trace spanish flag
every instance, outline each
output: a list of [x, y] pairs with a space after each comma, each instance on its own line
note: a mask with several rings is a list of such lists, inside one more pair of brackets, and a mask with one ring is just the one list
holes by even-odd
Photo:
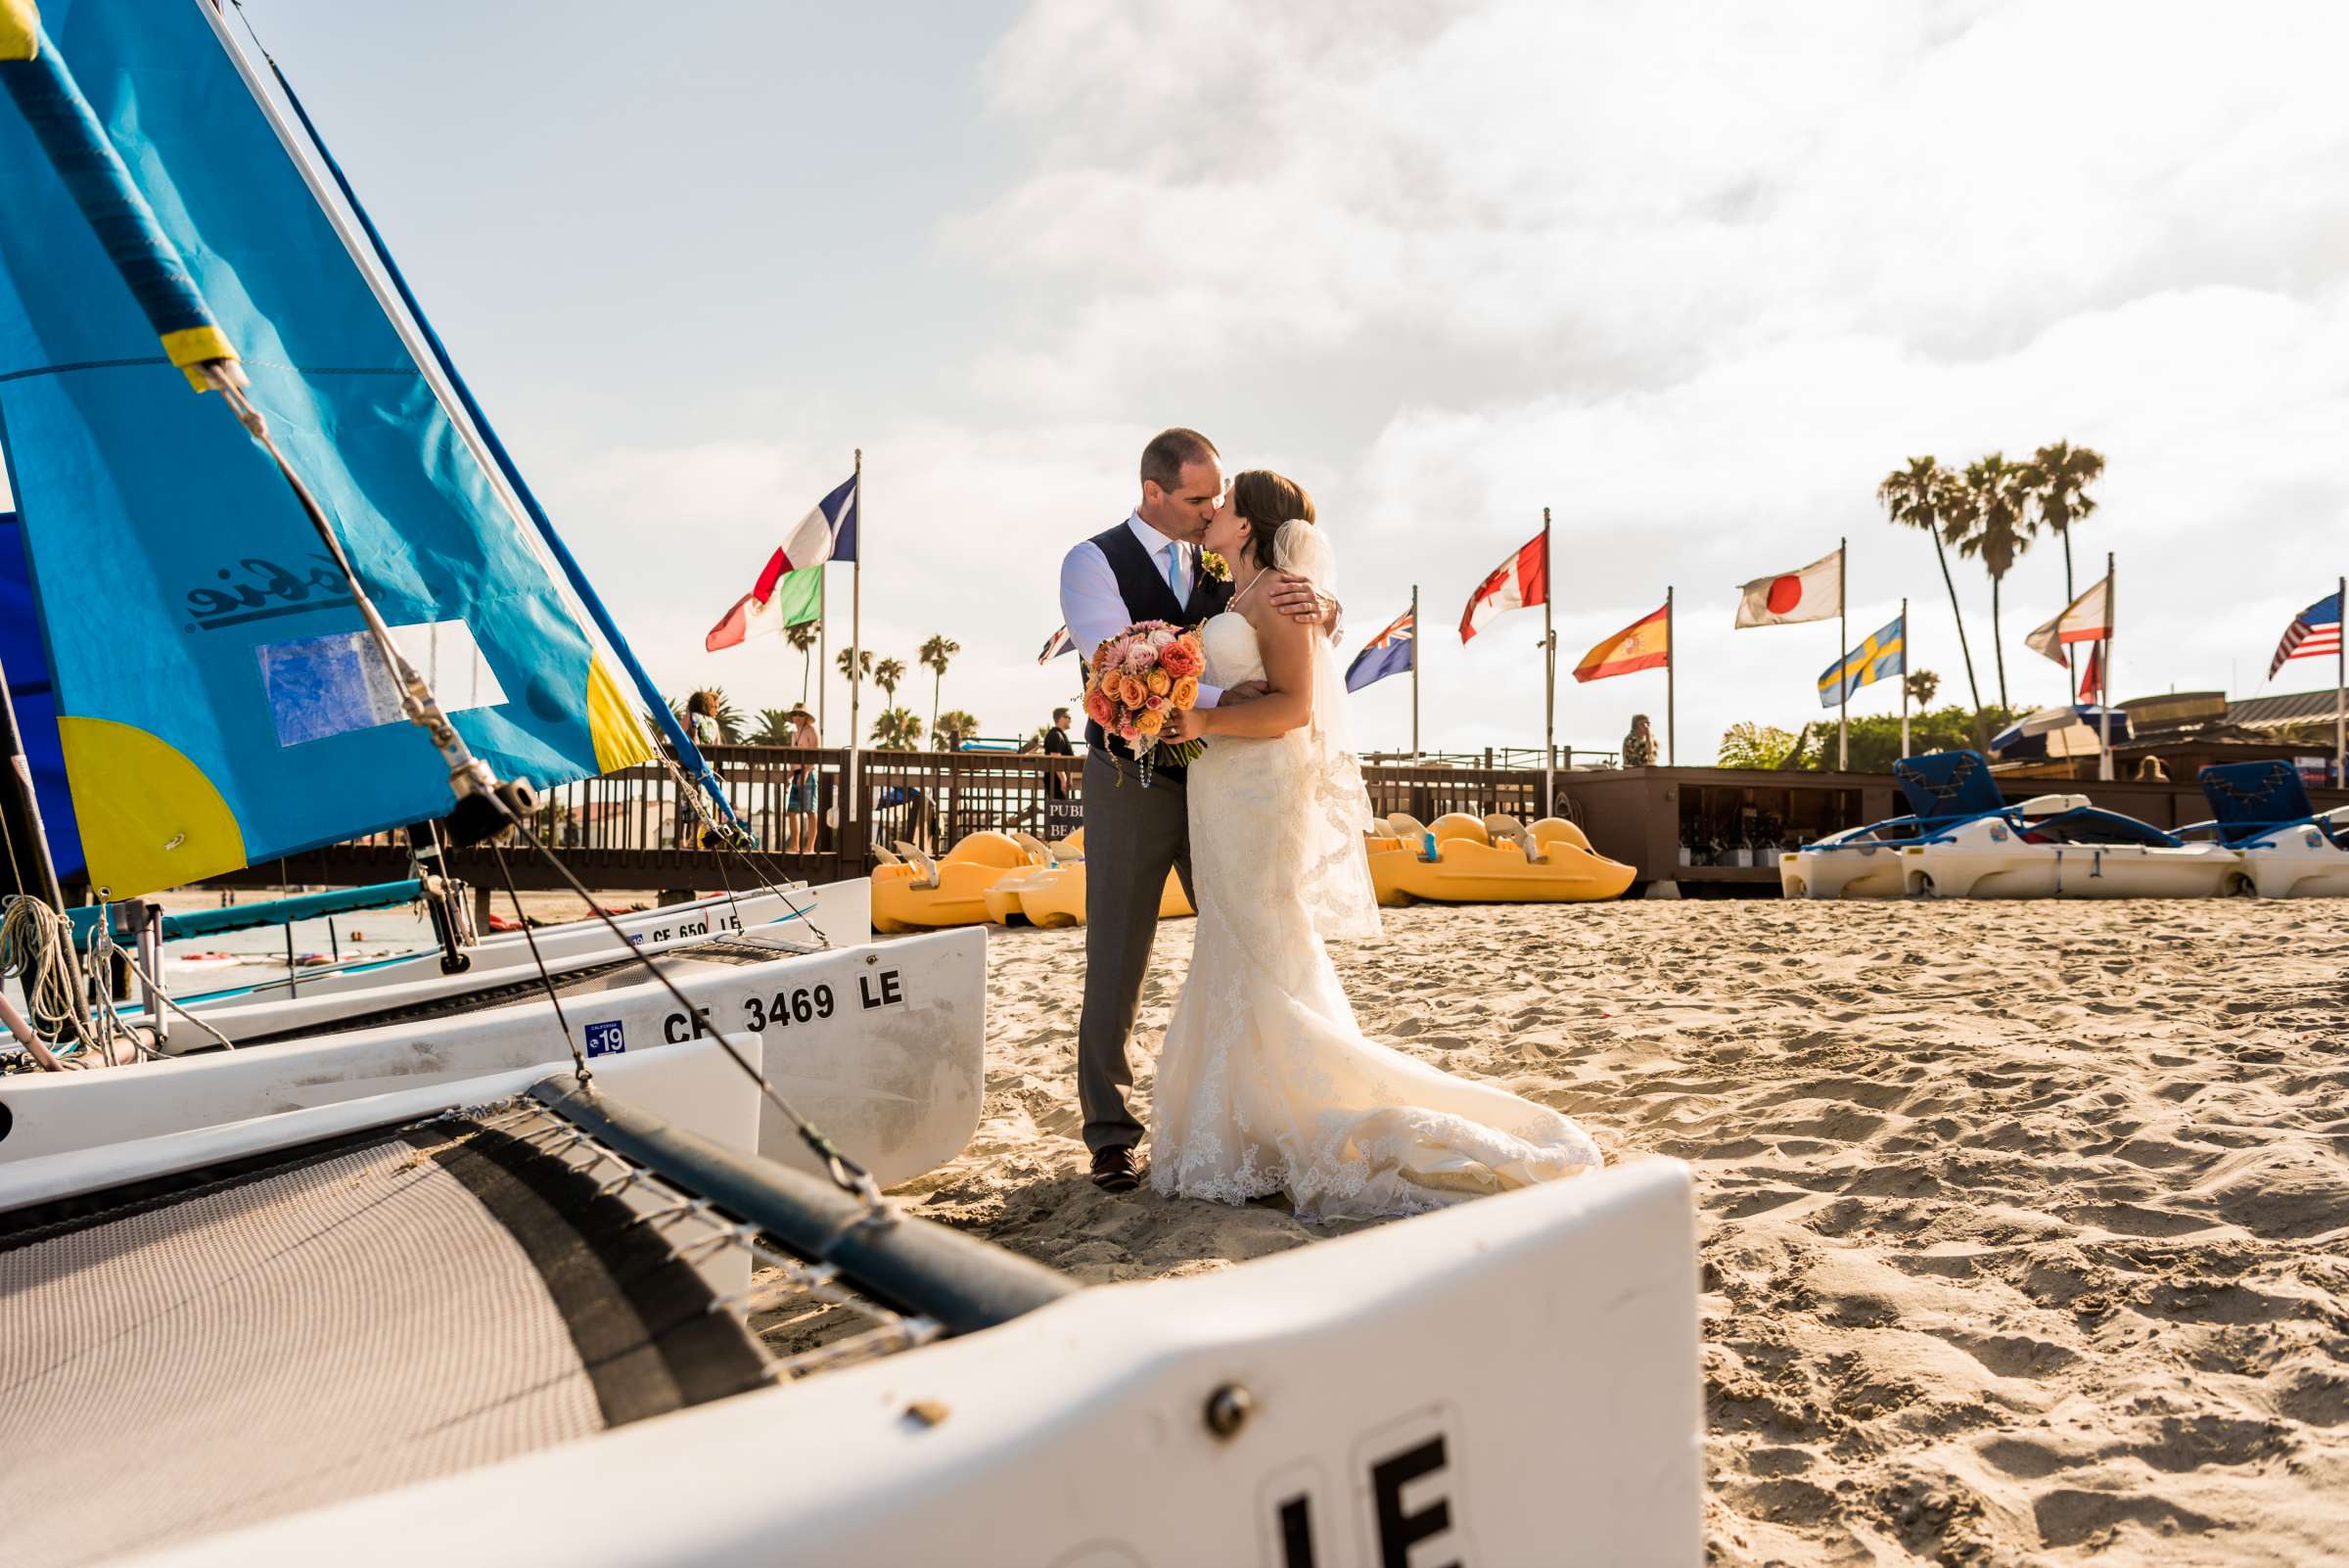
[[1668, 605], [1600, 641], [1586, 654], [1573, 671], [1578, 683], [1670, 666]]

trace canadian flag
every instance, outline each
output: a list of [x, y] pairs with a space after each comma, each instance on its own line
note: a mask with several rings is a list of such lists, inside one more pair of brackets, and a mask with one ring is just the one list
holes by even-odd
[[1796, 571], [1758, 578], [1744, 584], [1733, 626], [1739, 628], [1816, 621], [1837, 616], [1842, 610], [1843, 553], [1841, 549]]
[[765, 564], [751, 591], [738, 600], [706, 636], [706, 650], [713, 652], [739, 645], [752, 636], [774, 632], [813, 617], [805, 601], [814, 598], [821, 586], [796, 593], [777, 591], [785, 576], [836, 560], [855, 560], [856, 480], [852, 477], [831, 492], [787, 531], [782, 543]]
[[1459, 627], [1463, 644], [1494, 618], [1508, 611], [1542, 605], [1547, 601], [1547, 564], [1544, 536], [1538, 536], [1517, 551], [1483, 581], [1468, 602]]

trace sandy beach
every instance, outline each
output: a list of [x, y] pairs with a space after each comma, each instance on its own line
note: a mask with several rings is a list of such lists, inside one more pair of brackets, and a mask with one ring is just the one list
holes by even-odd
[[[1615, 1162], [1673, 1155], [1695, 1167], [1703, 1211], [1710, 1555], [1715, 1564], [2302, 1564], [2349, 1559], [2349, 1039], [2338, 909], [2326, 903], [1820, 904], [1689, 902], [1400, 911], [1384, 943], [1342, 950], [1339, 963], [1368, 1031], [1452, 1071], [1489, 1078], [1578, 1118]], [[905, 1189], [918, 1208], [1094, 1281], [1187, 1274], [1312, 1242], [1319, 1235], [1278, 1210], [1099, 1195], [1084, 1181], [1072, 1077], [1083, 933], [1010, 931], [991, 941], [989, 1104], [964, 1157]], [[1190, 923], [1163, 926], [1138, 1038], [1156, 1046], [1188, 960]]]

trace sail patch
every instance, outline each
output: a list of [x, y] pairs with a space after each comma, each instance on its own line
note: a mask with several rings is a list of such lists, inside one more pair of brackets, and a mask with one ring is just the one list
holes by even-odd
[[[290, 747], [349, 732], [406, 721], [399, 694], [386, 664], [364, 629], [257, 645], [254, 652], [280, 746]], [[508, 699], [468, 625], [461, 619], [390, 627], [394, 645], [432, 687], [445, 713], [503, 706]]]

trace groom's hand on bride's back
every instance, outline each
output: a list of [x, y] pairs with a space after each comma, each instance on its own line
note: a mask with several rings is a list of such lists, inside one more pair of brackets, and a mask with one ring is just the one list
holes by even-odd
[[1259, 679], [1247, 681], [1221, 690], [1216, 706], [1227, 707], [1245, 703], [1268, 695], [1270, 688], [1267, 681]]
[[1340, 608], [1335, 600], [1320, 593], [1309, 578], [1289, 574], [1276, 574], [1270, 585], [1269, 601], [1273, 608], [1297, 621], [1327, 625], [1334, 632], [1340, 618]]

